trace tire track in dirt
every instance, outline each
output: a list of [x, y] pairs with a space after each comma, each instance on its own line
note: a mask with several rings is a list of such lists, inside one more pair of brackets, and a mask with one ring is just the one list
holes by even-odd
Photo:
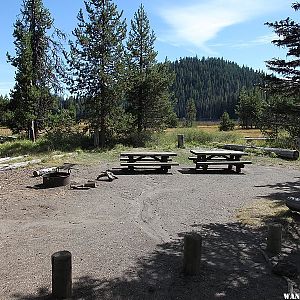
[[160, 243], [162, 242], [165, 243], [171, 241], [171, 236], [168, 232], [163, 225], [162, 217], [159, 210], [158, 196], [164, 192], [171, 190], [169, 189], [167, 190], [163, 188], [157, 188], [158, 183], [154, 181], [151, 185], [147, 185], [145, 188], [137, 198], [136, 201], [139, 206], [140, 204], [140, 210], [137, 216], [137, 223], [143, 231], [150, 237]]

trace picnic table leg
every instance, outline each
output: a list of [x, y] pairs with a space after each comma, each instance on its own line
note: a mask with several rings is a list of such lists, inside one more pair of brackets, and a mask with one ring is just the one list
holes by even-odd
[[236, 172], [239, 173], [241, 172], [242, 166], [240, 165], [236, 165]]
[[[169, 168], [168, 166], [161, 166], [161, 168], [160, 168], [162, 173], [167, 173]], [[168, 156], [162, 156], [160, 160], [162, 163], [166, 162], [167, 164], [168, 160]]]
[[203, 171], [206, 172], [208, 170], [208, 166], [206, 165], [204, 166], [202, 166]]
[[167, 173], [169, 169], [168, 167], [163, 167], [162, 165], [161, 170], [162, 173]]
[[228, 166], [228, 170], [232, 170], [232, 166], [233, 167], [230, 163]]
[[[129, 156], [129, 158], [128, 162], [130, 163], [134, 163], [135, 161], [133, 157], [134, 156]], [[128, 171], [130, 172], [134, 172], [134, 166], [128, 166]]]

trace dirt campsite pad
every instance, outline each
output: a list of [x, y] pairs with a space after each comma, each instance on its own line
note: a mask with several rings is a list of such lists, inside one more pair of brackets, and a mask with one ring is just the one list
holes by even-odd
[[[276, 167], [250, 165], [240, 174], [217, 171], [196, 174], [180, 167], [172, 168], [170, 174], [158, 174], [147, 172], [130, 174], [115, 172], [119, 178], [111, 182], [103, 180], [97, 182], [97, 188], [72, 190], [67, 186], [45, 189], [41, 187], [42, 177], [32, 177], [32, 169], [15, 170], [0, 173], [0, 237], [1, 241], [0, 272], [0, 299], [51, 299], [51, 256], [55, 251], [67, 250], [72, 253], [73, 299], [283, 299], [283, 293], [287, 293], [287, 282], [280, 276], [273, 275], [260, 249], [264, 249], [266, 242], [266, 226], [250, 227], [243, 225], [236, 217], [238, 209], [251, 206], [252, 202], [283, 200], [290, 196], [299, 196], [300, 191], [299, 170]], [[185, 276], [182, 272], [182, 243], [184, 235], [194, 230], [203, 236], [202, 269], [200, 276]], [[80, 166], [71, 173], [72, 179], [79, 183], [95, 179], [108, 165]], [[296, 243], [284, 238], [285, 256], [292, 259], [300, 254]], [[264, 226], [268, 219], [262, 220]]]

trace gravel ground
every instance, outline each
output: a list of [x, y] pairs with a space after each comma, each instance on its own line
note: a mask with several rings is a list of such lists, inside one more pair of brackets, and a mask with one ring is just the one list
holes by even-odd
[[[126, 174], [114, 169], [119, 178], [113, 182], [99, 181], [97, 188], [86, 190], [71, 190], [68, 186], [48, 189], [39, 188], [43, 178], [32, 178], [32, 170], [19, 170], [0, 173], [0, 254], [0, 299], [51, 299], [51, 253], [62, 250], [68, 250], [72, 253], [73, 271], [73, 299], [283, 299], [283, 293], [287, 292], [287, 284], [282, 278], [272, 275], [259, 249], [265, 243], [265, 230], [245, 228], [235, 220], [235, 211], [257, 199], [284, 199], [290, 195], [299, 195], [299, 170], [255, 165], [245, 166], [242, 174], [227, 173], [218, 171], [196, 174], [188, 169], [172, 168], [170, 174], [157, 174], [150, 172]], [[193, 231], [201, 232], [203, 238], [202, 269], [200, 276], [187, 277], [182, 274], [182, 241], [184, 234]], [[96, 179], [102, 170], [119, 165], [78, 166], [78, 170], [72, 170], [72, 180], [79, 182]]]

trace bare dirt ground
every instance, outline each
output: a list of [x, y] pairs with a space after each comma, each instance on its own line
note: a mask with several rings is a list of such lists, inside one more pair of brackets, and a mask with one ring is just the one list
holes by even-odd
[[[32, 178], [32, 170], [17, 170], [0, 173], [0, 299], [51, 299], [51, 253], [62, 250], [68, 250], [72, 253], [73, 269], [73, 299], [284, 299], [282, 294], [287, 292], [287, 283], [282, 277], [272, 274], [260, 250], [265, 248], [266, 227], [253, 228], [245, 226], [236, 219], [236, 210], [258, 200], [265, 201], [285, 200], [287, 196], [300, 196], [300, 170], [286, 168], [262, 166], [255, 164], [245, 168], [242, 174], [227, 173], [218, 171], [197, 174], [181, 167], [172, 169], [170, 174], [141, 173], [127, 174], [116, 171], [119, 178], [113, 182], [99, 181], [97, 188], [86, 190], [71, 190], [68, 186], [48, 189], [39, 188], [43, 178]], [[203, 236], [202, 273], [198, 276], [187, 277], [182, 274], [182, 242], [184, 234], [193, 231], [199, 232]], [[109, 165], [78, 166], [78, 170], [72, 170], [72, 180], [79, 182], [96, 179], [100, 172], [110, 167], [118, 167], [118, 163]], [[299, 265], [299, 241], [292, 241], [284, 235], [284, 255]]]

